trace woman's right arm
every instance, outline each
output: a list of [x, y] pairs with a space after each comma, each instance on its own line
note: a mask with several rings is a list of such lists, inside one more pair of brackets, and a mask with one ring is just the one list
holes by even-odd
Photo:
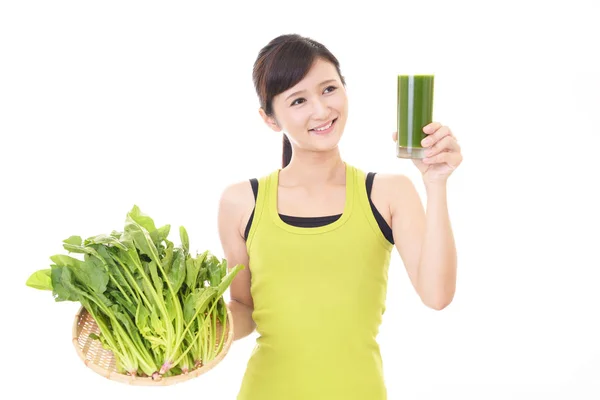
[[230, 301], [227, 305], [233, 317], [234, 333], [234, 340], [241, 339], [254, 331], [256, 325], [252, 317], [254, 305], [250, 290], [251, 275], [246, 244], [243, 234], [245, 227], [254, 207], [254, 197], [249, 180], [228, 186], [222, 193], [219, 204], [218, 221], [218, 227], [220, 239], [229, 270], [240, 263], [246, 267], [239, 271], [230, 285]]

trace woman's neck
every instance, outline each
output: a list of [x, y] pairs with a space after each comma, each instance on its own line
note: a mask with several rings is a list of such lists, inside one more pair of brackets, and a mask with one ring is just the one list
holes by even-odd
[[328, 152], [294, 152], [289, 165], [280, 171], [279, 180], [281, 186], [295, 186], [316, 187], [331, 184], [345, 184], [345, 164], [340, 155], [338, 147]]

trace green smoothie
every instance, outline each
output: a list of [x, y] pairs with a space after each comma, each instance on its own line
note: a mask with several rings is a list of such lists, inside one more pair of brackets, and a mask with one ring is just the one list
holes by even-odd
[[421, 145], [421, 140], [427, 136], [423, 131], [423, 127], [432, 122], [434, 81], [434, 75], [398, 75], [397, 122], [398, 141], [397, 142], [397, 157], [404, 158], [424, 158], [424, 151]]

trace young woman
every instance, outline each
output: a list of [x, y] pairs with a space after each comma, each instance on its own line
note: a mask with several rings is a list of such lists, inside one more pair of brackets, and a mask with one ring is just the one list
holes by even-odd
[[459, 145], [448, 127], [435, 122], [424, 127], [427, 159], [413, 161], [422, 174], [427, 196], [426, 213], [411, 180], [400, 174], [367, 174], [342, 160], [338, 147], [348, 115], [348, 100], [338, 60], [319, 42], [297, 35], [284, 35], [274, 39], [260, 51], [254, 66], [253, 77], [260, 104], [259, 112], [266, 125], [277, 133], [283, 132], [283, 166], [267, 175], [230, 185], [222, 193], [219, 208], [219, 233], [225, 256], [230, 266], [241, 264], [248, 267], [238, 273], [230, 287], [231, 300], [228, 306], [232, 313], [236, 340], [248, 335], [256, 328], [259, 336], [241, 385], [238, 400], [280, 400], [387, 399], [382, 362], [376, 338], [385, 307], [389, 261], [394, 244], [402, 259], [413, 286], [426, 306], [440, 311], [450, 303], [454, 295], [456, 278], [456, 252], [447, 209], [446, 180], [462, 159]]

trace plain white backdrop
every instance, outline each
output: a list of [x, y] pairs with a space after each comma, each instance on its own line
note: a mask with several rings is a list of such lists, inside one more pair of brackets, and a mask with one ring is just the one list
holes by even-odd
[[391, 134], [395, 129], [396, 74], [423, 71], [436, 73], [434, 119], [450, 126], [462, 146], [464, 162], [448, 180], [450, 215], [458, 250], [458, 285], [453, 303], [441, 312], [422, 305], [395, 250], [390, 267], [387, 306], [379, 336], [389, 399], [600, 399], [600, 362], [598, 226], [600, 65], [597, 59], [600, 11], [595, 1], [442, 2], [412, 1], [327, 2], [306, 0], [295, 2], [268, 1], [211, 3], [102, 1], [3, 2], [0, 8], [0, 231], [2, 247], [2, 374], [5, 388], [26, 396], [67, 399], [174, 398], [235, 399], [256, 334], [235, 342], [223, 362], [204, 376], [167, 388], [131, 387], [102, 378], [83, 365], [71, 344], [71, 327], [78, 303], [54, 303], [51, 294], [24, 286], [30, 273], [50, 266], [50, 255], [65, 253], [60, 242], [73, 234], [85, 237], [122, 229], [126, 213], [136, 204], [159, 224], [171, 224], [173, 241], [181, 224], [188, 230], [192, 249], [222, 255], [216, 227], [218, 199], [225, 185], [265, 174], [280, 167], [281, 136], [267, 129], [260, 120], [251, 75], [257, 52], [273, 38], [283, 33], [299, 33], [324, 43], [338, 58], [347, 81], [350, 114], [341, 146], [343, 159], [367, 171], [406, 173], [413, 180], [426, 203], [423, 185], [412, 162], [396, 159]]

